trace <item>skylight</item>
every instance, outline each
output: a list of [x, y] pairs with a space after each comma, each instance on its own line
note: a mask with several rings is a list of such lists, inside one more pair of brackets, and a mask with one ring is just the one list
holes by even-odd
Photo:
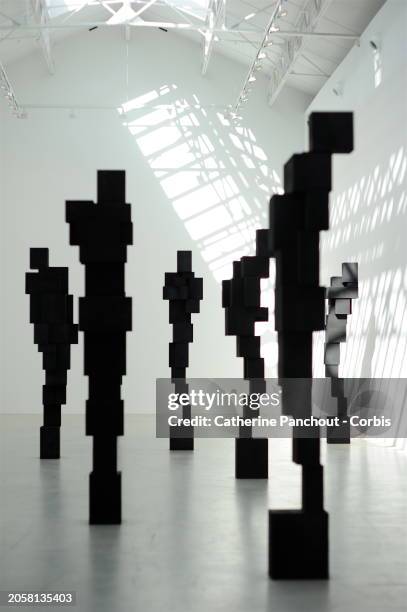
[[209, 0], [169, 0], [168, 4], [179, 10], [192, 16], [203, 21], [205, 20], [208, 9], [209, 4]]
[[45, 0], [48, 8], [49, 17], [54, 18], [71, 11], [79, 11], [90, 2], [87, 1], [73, 0]]
[[[129, 0], [123, 0], [123, 3], [111, 3], [106, 2], [105, 6], [112, 15], [107, 19], [107, 23], [116, 24], [131, 22], [133, 18], [136, 19], [149, 8], [154, 6], [157, 0], [145, 0], [145, 3], [133, 3]], [[93, 0], [84, 1], [76, 0], [46, 0], [47, 5], [50, 18], [54, 18], [69, 12], [77, 12], [86, 6], [100, 6], [104, 4]], [[209, 4], [209, 0], [168, 0], [167, 5], [177, 10], [202, 21], [206, 19]], [[173, 20], [179, 22], [179, 18]]]

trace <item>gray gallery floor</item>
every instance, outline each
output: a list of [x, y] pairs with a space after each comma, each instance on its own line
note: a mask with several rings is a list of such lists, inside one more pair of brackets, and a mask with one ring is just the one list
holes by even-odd
[[124, 521], [121, 527], [89, 527], [87, 523], [87, 478], [90, 462], [90, 441], [83, 435], [83, 418], [75, 416], [64, 416], [63, 456], [60, 461], [39, 461], [37, 445], [39, 418], [31, 416], [2, 417], [1, 422], [1, 533], [0, 590], [76, 590], [78, 602], [75, 610], [86, 611], [189, 612], [314, 611], [402, 612], [407, 598], [407, 454], [355, 441], [351, 447], [328, 447], [326, 454], [326, 507], [330, 512], [331, 530], [331, 580], [327, 582], [271, 582], [267, 576], [267, 507], [295, 507], [298, 503], [299, 472], [290, 462], [288, 440], [271, 441], [270, 482], [235, 481], [233, 475], [233, 440], [199, 440], [194, 453], [168, 453], [166, 440], [154, 439], [154, 422], [144, 417], [128, 417], [126, 425], [126, 435], [121, 444], [121, 461], [124, 492], [123, 513]]

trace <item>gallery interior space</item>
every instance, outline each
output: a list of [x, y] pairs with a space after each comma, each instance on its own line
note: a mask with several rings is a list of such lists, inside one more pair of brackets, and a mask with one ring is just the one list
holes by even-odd
[[[163, 612], [299, 612], [403, 612], [407, 598], [407, 251], [407, 0], [0, 0], [0, 316], [0, 605], [51, 610], [68, 605], [79, 612]], [[196, 413], [190, 389], [249, 389], [249, 393], [278, 386], [280, 414], [307, 416], [324, 407], [314, 397], [315, 381], [330, 392], [341, 421], [339, 434], [315, 426], [307, 439], [304, 424], [256, 437], [254, 421], [223, 430], [170, 423], [159, 402], [168, 387], [190, 398], [177, 412], [187, 419]], [[347, 422], [352, 412], [372, 422]], [[241, 404], [232, 409], [246, 418], [249, 410]], [[302, 391], [292, 392], [293, 379], [303, 381]], [[202, 414], [215, 415], [207, 405]]]

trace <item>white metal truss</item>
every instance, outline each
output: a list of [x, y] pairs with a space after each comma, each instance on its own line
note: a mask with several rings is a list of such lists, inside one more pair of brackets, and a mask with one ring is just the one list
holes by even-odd
[[[257, 71], [262, 69], [266, 61], [272, 63], [272, 71], [268, 87], [268, 101], [271, 106], [279, 94], [289, 76], [315, 76], [323, 78], [330, 76], [320, 69], [315, 75], [302, 70], [293, 70], [297, 59], [301, 55], [306, 59], [303, 47], [306, 40], [316, 38], [327, 39], [338, 38], [358, 41], [360, 37], [356, 33], [316, 32], [318, 22], [332, 0], [302, 0], [302, 8], [298, 19], [291, 30], [282, 30], [280, 19], [288, 15], [285, 9], [287, 0], [273, 0], [271, 6], [266, 7], [269, 19], [266, 29], [254, 25], [250, 28], [242, 27], [244, 19], [235, 25], [240, 27], [226, 27], [226, 0], [210, 0], [205, 20], [189, 17], [186, 5], [172, 5], [171, 0], [92, 0], [71, 5], [72, 14], [78, 13], [84, 6], [104, 6], [112, 16], [106, 21], [55, 20], [50, 19], [46, 0], [25, 0], [32, 18], [23, 22], [9, 18], [10, 23], [0, 25], [0, 40], [2, 31], [7, 31], [3, 39], [17, 33], [24, 35], [31, 33], [39, 37], [46, 62], [50, 73], [55, 71], [50, 36], [51, 31], [117, 27], [122, 28], [128, 42], [132, 28], [156, 28], [191, 31], [199, 33], [202, 38], [202, 54], [201, 69], [202, 75], [206, 75], [213, 50], [216, 41], [233, 44], [251, 44], [255, 49], [256, 54], [239, 94], [234, 104], [230, 105], [227, 112], [230, 118], [238, 119], [239, 109], [247, 100], [257, 76]], [[140, 18], [145, 11], [154, 5], [159, 6], [164, 5], [172, 8], [177, 15], [167, 21], [151, 21]], [[278, 57], [269, 57], [272, 50], [278, 51]], [[0, 82], [5, 81], [4, 76]]]
[[262, 39], [260, 46], [257, 51], [256, 55], [249, 69], [242, 88], [234, 105], [226, 110], [226, 115], [234, 119], [238, 119], [238, 112], [241, 106], [247, 99], [248, 95], [251, 90], [252, 84], [256, 79], [255, 73], [262, 68], [262, 62], [266, 55], [263, 50], [267, 45], [269, 41], [269, 34], [276, 28], [275, 23], [282, 11], [283, 4], [283, 0], [278, 0], [271, 15]]
[[33, 11], [33, 17], [36, 25], [39, 26], [41, 46], [48, 70], [53, 75], [55, 71], [55, 67], [51, 49], [51, 45], [49, 29], [48, 30], [49, 20], [48, 9], [45, 3], [45, 0], [31, 0], [31, 4]]
[[[161, 27], [171, 29], [183, 29], [193, 31], [202, 32], [206, 31], [206, 26], [184, 22], [184, 23], [172, 21], [145, 21], [141, 20], [127, 23], [110, 24], [106, 22], [95, 21], [85, 22], [48, 23], [47, 25], [33, 24], [25, 24], [15, 27], [15, 32], [23, 32], [47, 30], [77, 30], [88, 29], [93, 27], [102, 28], [123, 27], [127, 25], [132, 28], [157, 28]], [[237, 35], [235, 34], [257, 35], [262, 34], [260, 30], [247, 29], [241, 30], [222, 28], [214, 28], [215, 35], [221, 33]], [[0, 25], [0, 31], [9, 30], [15, 26], [5, 25]]]
[[[268, 94], [268, 104], [272, 106], [282, 89], [293, 68], [294, 64], [301, 53], [303, 48], [305, 37], [313, 35], [320, 35], [314, 31], [319, 20], [328, 7], [332, 0], [307, 0], [296, 24], [295, 30], [299, 32], [295, 35], [289, 32], [289, 36], [282, 48], [282, 54], [278, 65], [275, 66], [269, 79]], [[287, 32], [276, 32], [276, 35], [287, 35]], [[326, 33], [321, 35], [327, 37]]]
[[276, 34], [280, 37], [296, 37], [300, 36], [303, 38], [323, 38], [327, 39], [332, 38], [350, 40], [359, 40], [361, 36], [354, 34], [326, 32], [303, 31], [305, 30], [297, 31], [283, 31], [279, 30]]
[[226, 7], [226, 0], [210, 0], [206, 21], [206, 30], [203, 35], [203, 43], [202, 48], [203, 50], [202, 65], [201, 71], [203, 76], [206, 74], [212, 52], [215, 39], [215, 29], [222, 29], [225, 27]]
[[0, 88], [12, 112], [16, 117], [20, 118], [25, 116], [24, 112], [21, 108], [18, 102], [16, 97], [12, 86], [9, 80], [6, 72], [3, 66], [0, 61]]

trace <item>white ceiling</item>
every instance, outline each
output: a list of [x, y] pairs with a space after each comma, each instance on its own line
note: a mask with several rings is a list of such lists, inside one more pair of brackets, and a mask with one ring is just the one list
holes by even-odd
[[[86, 2], [79, 0], [42, 0], [48, 7], [51, 43], [78, 32], [90, 25], [106, 23], [109, 19], [119, 21], [121, 16], [130, 15], [129, 10], [134, 12], [143, 11], [137, 21], [184, 23], [194, 24], [195, 31], [179, 30], [180, 35], [189, 37], [197, 42], [197, 58], [201, 52], [203, 35], [197, 30], [205, 27], [210, 0], [138, 0], [126, 3], [112, 0], [93, 0]], [[217, 32], [213, 44], [213, 53], [219, 53], [250, 66], [257, 53], [276, 4], [276, 0], [226, 0], [225, 32]], [[355, 40], [338, 38], [305, 38], [299, 57], [291, 68], [286, 83], [313, 96], [318, 92], [355, 43]], [[33, 28], [36, 23], [31, 0], [0, 0], [0, 61], [4, 65], [38, 48], [40, 30]], [[386, 1], [384, 0], [328, 0], [328, 7], [317, 23], [314, 32], [360, 35]], [[278, 25], [283, 32], [297, 29], [297, 23], [303, 8], [309, 0], [284, 0], [284, 9], [288, 15], [279, 18]], [[266, 50], [267, 56], [263, 61], [263, 70], [270, 75], [283, 50], [283, 44], [288, 39], [275, 33], [273, 37], [274, 45]], [[113, 16], [120, 10], [119, 16]]]

